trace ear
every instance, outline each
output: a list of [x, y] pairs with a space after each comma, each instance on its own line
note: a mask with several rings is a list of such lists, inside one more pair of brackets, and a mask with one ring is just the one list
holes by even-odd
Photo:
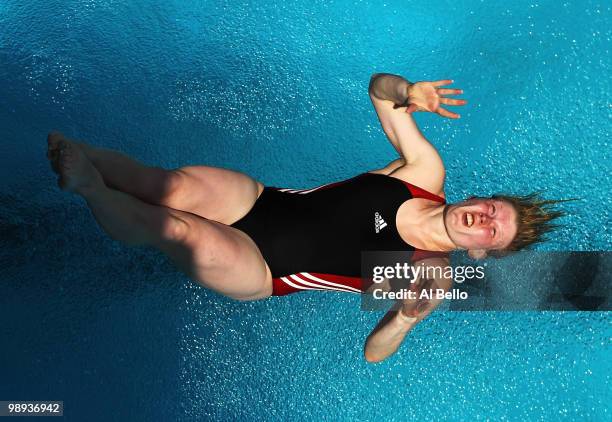
[[487, 251], [483, 249], [479, 249], [475, 250], [468, 250], [468, 254], [470, 257], [471, 258], [477, 260], [483, 259], [487, 257]]

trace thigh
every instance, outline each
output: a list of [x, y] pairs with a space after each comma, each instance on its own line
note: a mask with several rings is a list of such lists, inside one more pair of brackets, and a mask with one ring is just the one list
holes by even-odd
[[180, 182], [165, 205], [172, 208], [188, 212], [229, 225], [235, 222], [248, 213], [263, 190], [264, 185], [242, 172], [215, 167], [203, 166], [186, 166], [173, 171], [179, 178]]
[[272, 293], [272, 277], [269, 268], [255, 243], [249, 236], [239, 230], [221, 223], [183, 212], [175, 211], [177, 218], [181, 220], [182, 229], [177, 231], [168, 238], [164, 239], [158, 247], [189, 277], [205, 287], [227, 296], [240, 300], [251, 300], [269, 297]]

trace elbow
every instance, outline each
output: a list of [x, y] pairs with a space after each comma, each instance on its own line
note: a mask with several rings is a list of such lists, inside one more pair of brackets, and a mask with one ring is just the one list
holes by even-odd
[[367, 363], [374, 364], [382, 362], [384, 359], [371, 356], [368, 356], [366, 353], [365, 358], [365, 360]]
[[364, 357], [366, 361], [367, 362], [372, 364], [379, 363], [385, 360], [388, 356], [384, 356], [379, 354], [376, 354], [371, 352], [366, 349], [364, 352]]
[[379, 73], [375, 73], [373, 74], [372, 74], [370, 79], [368, 91], [371, 94], [375, 93], [374, 92], [374, 85], [377, 78], [380, 74]]

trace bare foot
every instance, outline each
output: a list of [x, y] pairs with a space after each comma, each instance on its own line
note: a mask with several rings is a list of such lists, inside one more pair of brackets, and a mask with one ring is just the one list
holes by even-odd
[[85, 155], [78, 144], [67, 139], [60, 132], [51, 132], [48, 137], [48, 157], [51, 163], [51, 167], [60, 176], [58, 182], [61, 189], [77, 193], [82, 193], [88, 189], [104, 185], [101, 175]]
[[54, 131], [49, 133], [47, 138], [48, 146], [47, 157], [50, 162], [52, 169], [55, 173], [59, 174], [58, 162], [59, 154], [59, 143], [64, 137], [60, 132]]

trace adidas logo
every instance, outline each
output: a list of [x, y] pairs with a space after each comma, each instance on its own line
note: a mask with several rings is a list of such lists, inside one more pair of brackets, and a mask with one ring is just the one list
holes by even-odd
[[375, 229], [376, 233], [379, 233], [383, 228], [387, 226], [387, 224], [382, 217], [377, 211], [375, 214]]

